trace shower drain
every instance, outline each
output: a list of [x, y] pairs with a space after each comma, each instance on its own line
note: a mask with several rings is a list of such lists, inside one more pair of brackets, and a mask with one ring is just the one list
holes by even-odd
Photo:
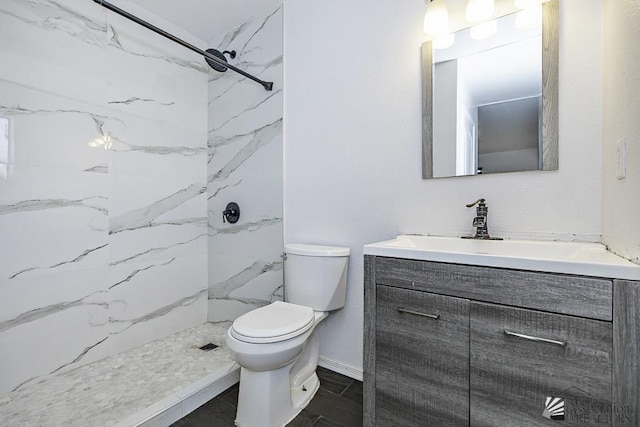
[[200, 347], [199, 348], [204, 351], [210, 351], [218, 347], [218, 346], [212, 343], [208, 343]]

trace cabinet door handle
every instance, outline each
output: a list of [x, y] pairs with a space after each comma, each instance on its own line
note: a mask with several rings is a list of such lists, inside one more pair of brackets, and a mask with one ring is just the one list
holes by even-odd
[[400, 308], [396, 310], [401, 313], [405, 313], [429, 318], [434, 320], [438, 320], [440, 317], [439, 313], [436, 315], [418, 312]]
[[523, 339], [532, 341], [548, 343], [558, 345], [566, 348], [567, 342], [554, 340], [526, 335], [506, 330], [503, 331], [505, 335], [512, 337], [522, 338]]

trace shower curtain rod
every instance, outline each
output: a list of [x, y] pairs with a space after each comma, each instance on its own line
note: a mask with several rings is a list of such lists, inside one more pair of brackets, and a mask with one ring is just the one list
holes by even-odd
[[131, 14], [104, 0], [92, 0], [96, 3], [126, 18], [135, 22], [140, 25], [181, 45], [203, 56], [207, 59], [223, 67], [228, 68], [262, 85], [267, 91], [271, 91], [273, 87], [273, 82], [269, 82], [261, 80], [254, 76], [236, 67], [231, 65], [217, 57], [181, 39], [176, 37], [153, 25]]

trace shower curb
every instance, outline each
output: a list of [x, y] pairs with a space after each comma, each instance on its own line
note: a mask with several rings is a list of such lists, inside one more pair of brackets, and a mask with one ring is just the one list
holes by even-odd
[[166, 427], [177, 421], [240, 381], [240, 368], [236, 363], [232, 363], [216, 371], [180, 390], [117, 423], [113, 427]]

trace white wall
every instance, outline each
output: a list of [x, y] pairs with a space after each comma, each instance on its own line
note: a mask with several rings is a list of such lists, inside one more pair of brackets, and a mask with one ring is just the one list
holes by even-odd
[[465, 175], [471, 175], [477, 173], [478, 157], [478, 143], [477, 139], [478, 119], [478, 109], [473, 103], [471, 97], [471, 93], [467, 84], [461, 77], [460, 63], [459, 68], [457, 88], [457, 107], [456, 160], [456, 176]]
[[433, 166], [433, 177], [456, 176], [457, 145], [458, 103], [458, 59], [438, 63], [434, 66], [433, 109], [433, 157], [439, 160]]
[[[640, 207], [640, 47], [640, 2], [636, 0], [604, 1], [604, 42], [605, 54], [603, 58], [604, 78], [603, 105], [604, 109], [603, 132], [603, 239], [612, 251], [640, 264], [640, 226], [638, 222]], [[627, 149], [627, 178], [620, 181], [616, 177], [616, 143], [622, 136], [626, 137]]]
[[301, 241], [349, 246], [352, 250], [346, 307], [327, 318], [322, 334], [322, 356], [361, 369], [362, 363], [363, 285], [363, 244], [391, 238], [400, 233], [455, 235], [469, 234], [474, 213], [463, 205], [484, 196], [490, 207], [489, 227], [493, 235], [520, 238], [600, 241], [601, 235], [601, 62], [601, 4], [599, 0], [565, 0], [561, 1], [560, 124], [560, 170], [552, 172], [526, 172], [430, 180], [421, 180], [421, 108], [420, 47], [424, 39], [421, 27], [425, 4], [420, 0], [339, 1], [286, 0], [285, 5], [285, 211], [285, 242]]

